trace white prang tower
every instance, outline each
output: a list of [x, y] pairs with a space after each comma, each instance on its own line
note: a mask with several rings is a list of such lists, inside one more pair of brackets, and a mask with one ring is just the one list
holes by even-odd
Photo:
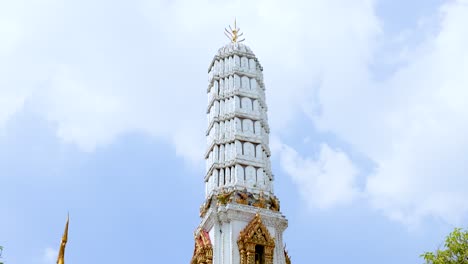
[[241, 43], [239, 30], [234, 22], [234, 29], [226, 30], [226, 34], [232, 42], [219, 49], [209, 66], [208, 103], [207, 111], [208, 117], [206, 161], [205, 190], [206, 202], [200, 207], [200, 216], [202, 220], [195, 232], [195, 248], [191, 264], [282, 264], [291, 263], [283, 243], [283, 233], [287, 226], [287, 220], [280, 212], [279, 202], [273, 192], [273, 176], [270, 163], [269, 132], [262, 67], [250, 48]]

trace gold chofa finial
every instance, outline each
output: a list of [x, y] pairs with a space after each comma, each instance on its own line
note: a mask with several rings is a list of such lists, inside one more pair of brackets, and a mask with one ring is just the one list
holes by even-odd
[[225, 30], [225, 34], [231, 41], [233, 43], [243, 42], [245, 39], [245, 38], [240, 40], [239, 38], [244, 35], [241, 32], [239, 35], [240, 29], [239, 27], [238, 29], [236, 22], [236, 18], [234, 21], [234, 30], [229, 24], [229, 31], [226, 27]]
[[64, 264], [65, 262], [65, 250], [66, 244], [68, 240], [68, 233], [69, 219], [69, 215], [67, 215], [67, 220], [63, 236], [61, 240], [61, 243], [59, 252], [57, 260], [57, 264]]

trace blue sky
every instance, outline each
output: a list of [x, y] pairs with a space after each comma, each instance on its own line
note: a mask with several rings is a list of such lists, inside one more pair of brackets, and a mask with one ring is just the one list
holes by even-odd
[[468, 76], [468, 1], [313, 0], [197, 1], [126, 1], [0, 0], [0, 244], [5, 247], [3, 256], [7, 263], [26, 264], [53, 264], [55, 260], [67, 213], [71, 217], [67, 263], [189, 262], [193, 251], [193, 231], [199, 222], [198, 209], [203, 200], [204, 150], [205, 145], [207, 68], [217, 49], [227, 42], [222, 31], [236, 17], [249, 45], [259, 58], [264, 68], [271, 135], [272, 163], [275, 179], [275, 190], [290, 225], [284, 238], [294, 263], [422, 263], [419, 254], [442, 245], [444, 236], [455, 227], [465, 227], [468, 219], [468, 138]]

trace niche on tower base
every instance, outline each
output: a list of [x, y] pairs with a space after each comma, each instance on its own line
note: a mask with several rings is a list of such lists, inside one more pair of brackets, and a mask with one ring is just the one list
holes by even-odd
[[240, 264], [273, 264], [273, 258], [275, 243], [274, 239], [270, 235], [268, 230], [262, 222], [260, 215], [256, 214], [254, 218], [240, 234], [237, 242], [240, 254]]

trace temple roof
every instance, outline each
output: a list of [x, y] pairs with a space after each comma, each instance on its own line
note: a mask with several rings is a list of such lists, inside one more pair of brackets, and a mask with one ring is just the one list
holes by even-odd
[[234, 52], [246, 53], [251, 55], [255, 55], [254, 54], [250, 48], [246, 45], [242, 43], [228, 43], [219, 49], [217, 55], [221, 57], [223, 57]]
[[219, 48], [217, 53], [212, 60], [208, 68], [208, 73], [214, 64], [216, 60], [225, 58], [230, 56], [233, 55], [246, 56], [244, 57], [255, 59], [262, 69], [263, 69], [260, 64], [252, 50], [246, 45], [242, 43], [236, 42], [231, 42]]

